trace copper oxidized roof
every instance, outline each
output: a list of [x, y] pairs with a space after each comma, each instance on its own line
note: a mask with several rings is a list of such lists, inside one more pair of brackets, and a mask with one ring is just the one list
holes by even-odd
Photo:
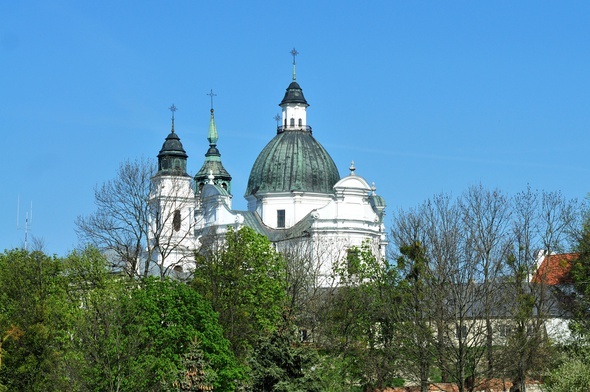
[[338, 169], [329, 154], [313, 136], [309, 130], [290, 130], [277, 134], [266, 146], [259, 155], [254, 164], [251, 171], [245, 196], [263, 192], [284, 192], [297, 191], [323, 193], [333, 193], [333, 187], [340, 179]]

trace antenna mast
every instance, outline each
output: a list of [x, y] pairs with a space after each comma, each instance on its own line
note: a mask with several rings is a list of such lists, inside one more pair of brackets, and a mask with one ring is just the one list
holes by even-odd
[[33, 203], [31, 200], [30, 207], [30, 211], [25, 213], [25, 222], [24, 227], [21, 227], [19, 223], [20, 209], [20, 196], [19, 194], [17, 201], [17, 229], [24, 229], [24, 249], [28, 251], [28, 235], [29, 227], [32, 223], [33, 211]]

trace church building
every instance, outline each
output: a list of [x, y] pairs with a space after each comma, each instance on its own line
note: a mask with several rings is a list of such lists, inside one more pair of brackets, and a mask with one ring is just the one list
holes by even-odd
[[209, 144], [202, 167], [195, 175], [192, 189], [186, 169], [187, 155], [172, 124], [172, 129], [158, 155], [158, 171], [153, 179], [154, 191], [150, 199], [156, 215], [152, 220], [154, 226], [151, 230], [164, 235], [158, 241], [160, 247], [167, 248], [158, 252], [158, 264], [168, 269], [185, 270], [194, 262], [193, 253], [207, 236], [222, 236], [231, 227], [235, 229], [247, 226], [264, 235], [282, 252], [297, 251], [313, 263], [316, 282], [321, 285], [333, 284], [332, 270], [335, 262], [344, 259], [350, 247], [367, 244], [378, 258], [385, 256], [386, 238], [384, 222], [385, 200], [376, 193], [376, 188], [356, 173], [354, 162], [350, 164], [348, 175], [342, 177], [330, 155], [316, 139], [307, 118], [308, 103], [296, 78], [295, 59], [297, 52], [293, 49], [293, 68], [292, 79], [279, 105], [282, 110], [281, 125], [277, 126], [276, 133], [259, 154], [252, 167], [244, 195], [247, 202], [247, 211], [232, 209], [232, 177], [223, 165], [218, 147], [218, 136], [213, 109], [211, 109], [207, 139]]

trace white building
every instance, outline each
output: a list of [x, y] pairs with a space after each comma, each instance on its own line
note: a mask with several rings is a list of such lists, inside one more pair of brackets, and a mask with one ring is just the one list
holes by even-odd
[[[385, 200], [375, 193], [376, 188], [356, 173], [356, 168], [351, 163], [348, 176], [341, 178], [334, 161], [313, 135], [306, 111], [309, 105], [296, 78], [294, 60], [293, 65], [293, 77], [279, 106], [282, 108], [282, 125], [277, 127], [276, 134], [259, 154], [251, 170], [246, 191], [247, 211], [239, 211], [232, 208], [231, 177], [221, 162], [221, 155], [217, 147], [218, 136], [213, 109], [211, 111], [208, 139], [210, 146], [205, 156], [205, 162], [194, 178], [195, 188], [191, 204], [186, 197], [186, 154], [174, 130], [169, 136], [159, 155], [159, 170], [153, 181], [162, 184], [164, 180], [183, 184], [180, 191], [173, 186], [159, 186], [160, 192], [151, 202], [165, 204], [177, 196], [182, 209], [176, 209], [177, 219], [186, 218], [186, 226], [174, 226], [174, 218], [160, 221], [172, 228], [162, 229], [162, 233], [178, 233], [180, 247], [161, 261], [165, 266], [181, 265], [187, 257], [187, 246], [198, 246], [200, 238], [209, 234], [222, 235], [230, 225], [237, 229], [246, 225], [266, 236], [282, 251], [302, 248], [316, 265], [316, 281], [328, 285], [334, 262], [345, 257], [347, 248], [368, 243], [377, 257], [384, 257], [386, 238], [384, 223]], [[171, 171], [168, 161], [177, 162], [178, 168]]]

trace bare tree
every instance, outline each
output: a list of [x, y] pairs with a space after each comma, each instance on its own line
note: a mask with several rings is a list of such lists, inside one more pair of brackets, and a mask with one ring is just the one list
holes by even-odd
[[510, 226], [511, 210], [508, 198], [501, 194], [500, 190], [487, 190], [480, 185], [470, 187], [459, 201], [467, 243], [468, 258], [474, 262], [475, 272], [475, 279], [479, 282], [478, 291], [480, 307], [485, 325], [481, 326], [484, 328], [486, 351], [486, 367], [485, 376], [490, 380], [493, 376], [495, 371], [494, 334], [494, 322], [498, 317], [497, 313], [502, 306], [503, 299], [502, 290], [502, 282], [506, 274], [506, 262], [510, 254]]
[[[395, 216], [392, 231], [392, 242], [397, 248], [393, 256], [399, 261], [398, 266], [405, 274], [410, 294], [401, 310], [414, 329], [408, 328], [406, 336], [402, 338], [407, 373], [414, 374], [420, 382], [422, 391], [427, 390], [429, 381], [428, 360], [434, 357], [434, 365], [440, 369], [443, 380], [455, 382], [460, 391], [472, 390], [478, 381], [503, 374], [505, 362], [496, 360], [498, 354], [496, 334], [500, 318], [515, 318], [514, 312], [507, 304], [507, 299], [512, 292], [507, 283], [515, 281], [509, 263], [514, 247], [514, 216], [518, 215], [508, 198], [496, 190], [488, 190], [476, 185], [456, 199], [444, 194], [436, 196], [411, 211], [401, 211]], [[530, 206], [532, 211], [523, 211], [525, 216], [548, 216], [546, 211], [537, 211], [535, 206]], [[553, 209], [557, 207], [547, 200], [545, 205]], [[427, 332], [432, 329], [430, 338]]]
[[[151, 273], [165, 274], [177, 264], [169, 265], [164, 262], [173, 250], [178, 248], [183, 239], [191, 235], [192, 226], [187, 227], [187, 222], [192, 222], [188, 213], [178, 217], [177, 211], [183, 203], [187, 203], [187, 195], [175, 191], [169, 192], [166, 199], [158, 199], [159, 205], [149, 201], [159, 190], [152, 180], [156, 172], [156, 166], [152, 160], [142, 158], [123, 162], [119, 167], [116, 177], [95, 188], [95, 197], [96, 211], [88, 216], [79, 216], [76, 221], [77, 233], [81, 242], [92, 244], [105, 253], [111, 262], [114, 269], [119, 270], [130, 276], [146, 276]], [[182, 233], [170, 232], [166, 227], [182, 226]], [[176, 218], [179, 222], [171, 222]]]
[[541, 374], [550, 364], [551, 347], [546, 322], [553, 312], [559, 311], [557, 287], [548, 284], [546, 275], [538, 267], [544, 256], [549, 256], [557, 252], [565, 252], [572, 249], [572, 234], [579, 225], [582, 215], [577, 200], [568, 200], [561, 193], [533, 191], [529, 188], [513, 197], [512, 236], [513, 240], [511, 254], [507, 260], [513, 287], [511, 291], [512, 297], [509, 301], [512, 305], [512, 327], [507, 338], [507, 346], [505, 363], [507, 374], [511, 376], [515, 384], [519, 385], [521, 392], [526, 390], [526, 378]]

